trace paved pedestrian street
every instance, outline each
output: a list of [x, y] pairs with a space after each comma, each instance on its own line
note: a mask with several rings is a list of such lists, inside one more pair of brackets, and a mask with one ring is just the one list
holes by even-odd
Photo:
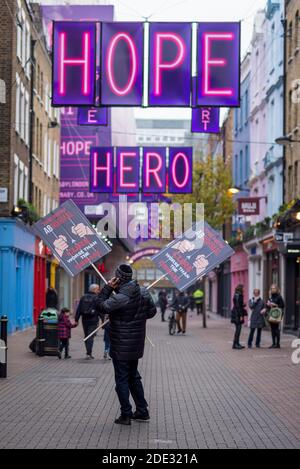
[[[282, 350], [267, 350], [270, 343], [269, 331], [263, 333], [263, 349], [255, 350], [232, 351], [231, 342], [233, 332], [228, 321], [213, 316], [209, 319], [207, 331], [202, 329], [200, 319], [196, 315], [188, 318], [188, 336], [172, 337], [168, 335], [167, 325], [160, 322], [158, 316], [148, 323], [148, 333], [155, 346], [146, 343], [144, 358], [141, 362], [140, 367], [150, 408], [151, 420], [146, 423], [132, 422], [131, 427], [116, 426], [113, 421], [119, 414], [119, 407], [114, 388], [113, 368], [111, 363], [102, 359], [103, 341], [102, 333], [96, 338], [95, 361], [85, 361], [81, 327], [74, 330], [71, 345], [72, 360], [59, 360], [53, 357], [38, 358], [29, 351], [28, 345], [34, 333], [32, 329], [21, 334], [12, 335], [9, 340], [8, 369], [9, 379], [0, 381], [0, 448], [93, 448], [110, 449], [141, 448], [145, 449], [252, 448], [300, 448], [300, 405], [299, 401], [300, 365], [294, 365], [291, 360], [293, 336], [283, 336]], [[244, 329], [242, 342], [246, 342], [248, 330]]]

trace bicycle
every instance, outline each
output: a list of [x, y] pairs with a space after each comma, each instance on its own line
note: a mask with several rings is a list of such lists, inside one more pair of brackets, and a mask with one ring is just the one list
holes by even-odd
[[169, 317], [169, 323], [168, 325], [169, 329], [169, 333], [171, 336], [175, 335], [176, 331], [176, 316], [175, 309], [172, 308]]

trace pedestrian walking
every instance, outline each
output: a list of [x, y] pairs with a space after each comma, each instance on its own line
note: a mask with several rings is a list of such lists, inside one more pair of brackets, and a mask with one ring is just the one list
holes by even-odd
[[238, 285], [235, 290], [235, 293], [233, 299], [233, 307], [231, 313], [231, 323], [235, 325], [235, 332], [233, 344], [233, 349], [240, 350], [246, 348], [240, 345], [240, 337], [243, 325], [245, 321], [245, 317], [247, 316], [247, 312], [245, 308], [244, 299], [244, 289], [243, 285]]
[[[136, 281], [132, 279], [133, 272], [130, 266], [125, 264], [119, 266], [116, 271], [116, 277], [110, 280], [98, 296], [97, 303], [98, 310], [102, 314], [108, 314], [110, 322], [110, 339], [111, 343], [110, 352], [115, 372], [116, 390], [121, 405], [121, 416], [115, 420], [115, 424], [130, 425], [132, 419], [146, 421], [150, 419], [147, 402], [144, 396], [144, 391], [140, 375], [138, 371], [138, 361], [143, 357], [146, 332], [146, 321], [154, 317], [157, 311], [154, 303], [147, 289], [142, 289]], [[133, 414], [130, 399], [130, 393], [136, 405], [136, 410]]]
[[271, 287], [269, 294], [269, 298], [267, 304], [267, 319], [269, 323], [271, 328], [272, 340], [272, 345], [268, 348], [273, 349], [281, 349], [280, 341], [281, 335], [281, 324], [283, 317], [285, 304], [283, 299], [280, 293], [279, 287], [274, 284]]
[[54, 288], [50, 287], [49, 287], [46, 292], [46, 308], [52, 308], [58, 310], [58, 296], [57, 292]]
[[167, 306], [168, 302], [166, 293], [163, 289], [163, 291], [160, 291], [158, 297], [158, 304], [160, 308], [161, 314], [161, 318], [162, 322], [165, 322], [165, 313]]
[[193, 293], [191, 293], [188, 295], [189, 303], [189, 307], [191, 311], [192, 314], [194, 311], [195, 306], [195, 302], [194, 298]]
[[259, 289], [255, 289], [253, 293], [253, 297], [249, 301], [249, 306], [251, 311], [250, 326], [250, 333], [248, 341], [248, 348], [252, 348], [253, 341], [256, 330], [257, 331], [256, 340], [256, 347], [260, 349], [262, 330], [265, 325], [265, 319], [264, 315], [266, 312], [266, 305], [261, 297]]
[[199, 288], [197, 288], [193, 294], [194, 302], [196, 306], [197, 311], [197, 315], [200, 315], [202, 312], [202, 308], [204, 295], [203, 291]]
[[62, 308], [62, 309], [59, 316], [58, 323], [58, 337], [60, 341], [59, 356], [58, 354], [60, 360], [61, 359], [61, 355], [64, 349], [65, 353], [65, 359], [70, 359], [71, 357], [69, 354], [69, 343], [71, 336], [71, 329], [77, 327], [76, 323], [72, 324], [70, 320], [70, 310], [67, 308]]
[[178, 331], [177, 329], [177, 334], [183, 333], [183, 336], [186, 332], [187, 315], [187, 311], [189, 303], [188, 299], [183, 292], [180, 292], [176, 297], [172, 305], [176, 312], [176, 320]]
[[[95, 301], [97, 298], [97, 296], [100, 292], [100, 287], [96, 284], [92, 284], [89, 288], [89, 293], [82, 296], [78, 305], [75, 318], [75, 322], [78, 324], [81, 316], [84, 335], [85, 337], [89, 336], [98, 326], [99, 322], [99, 314], [95, 306]], [[94, 335], [85, 342], [86, 349], [87, 359], [94, 359], [93, 352], [94, 339], [95, 335]]]

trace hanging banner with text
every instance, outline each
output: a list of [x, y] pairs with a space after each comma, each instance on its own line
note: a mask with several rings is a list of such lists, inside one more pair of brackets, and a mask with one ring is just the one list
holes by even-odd
[[90, 265], [94, 263], [111, 251], [105, 242], [101, 240], [92, 226], [74, 202], [69, 200], [45, 217], [33, 225], [33, 231], [51, 250], [62, 266], [70, 276], [74, 277]]
[[102, 45], [101, 66], [101, 101], [102, 105], [113, 106], [141, 106], [143, 98], [143, 59], [144, 45], [143, 41], [144, 27], [143, 23], [123, 23], [116, 22], [112, 23], [102, 23], [101, 28]]
[[191, 133], [219, 133], [220, 131], [219, 120], [220, 122], [220, 108], [210, 107], [208, 108], [192, 108], [192, 112]]
[[191, 23], [150, 23], [149, 28], [149, 80], [148, 87], [149, 91], [148, 106], [190, 106], [191, 78], [191, 59], [192, 27]]
[[[165, 193], [176, 194], [188, 194], [192, 193], [193, 187], [193, 147], [172, 147], [168, 148], [160, 147], [115, 147], [92, 147], [90, 154], [90, 192], [96, 193], [137, 194], [141, 192], [147, 194], [161, 194]], [[141, 168], [141, 160], [142, 162], [142, 180], [140, 180]], [[116, 167], [114, 167], [114, 161], [116, 161]], [[167, 167], [167, 160], [170, 162]]]
[[78, 121], [78, 125], [93, 126], [107, 126], [108, 124], [108, 108], [85, 107], [81, 107], [79, 108], [78, 109], [78, 116], [77, 114]]
[[198, 56], [197, 89], [197, 106], [239, 107], [240, 103], [240, 23], [199, 23], [198, 28]]
[[[94, 22], [76, 22], [62, 21], [53, 23], [53, 106], [64, 106], [99, 105], [106, 106], [191, 107], [192, 69], [192, 56], [197, 53], [197, 106], [236, 107], [240, 102], [240, 23], [198, 23], [197, 41], [192, 42], [192, 23], [148, 23], [146, 28], [143, 23], [103, 22], [95, 20]], [[95, 81], [97, 57], [101, 57], [101, 87], [99, 92]], [[145, 56], [144, 43], [149, 43], [148, 60], [148, 77], [144, 72], [144, 64]], [[101, 30], [101, 41], [97, 40], [97, 28]]]
[[92, 22], [73, 22], [63, 21], [61, 22], [54, 22], [53, 29], [53, 79], [52, 102], [52, 106], [72, 106], [93, 105], [95, 101], [96, 67], [96, 23]]
[[196, 283], [198, 279], [203, 277], [235, 253], [233, 250], [211, 226], [205, 222], [200, 222], [184, 233], [182, 237], [173, 241], [156, 255], [151, 258], [156, 266], [174, 285], [178, 290], [183, 291]]

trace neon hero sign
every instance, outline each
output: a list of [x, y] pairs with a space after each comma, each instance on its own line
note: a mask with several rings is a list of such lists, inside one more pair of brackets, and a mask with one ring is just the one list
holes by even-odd
[[[52, 101], [54, 106], [92, 106], [96, 103], [105, 106], [177, 106], [190, 107], [192, 86], [191, 71], [192, 55], [197, 52], [197, 77], [196, 106], [221, 106], [232, 107], [239, 106], [240, 60], [240, 23], [199, 23], [197, 31], [197, 51], [192, 51], [192, 23], [152, 23], [146, 28], [143, 23], [104, 22], [100, 25], [101, 41], [96, 40], [99, 26], [97, 22], [53, 22], [53, 86]], [[149, 57], [148, 76], [144, 73], [144, 44], [147, 38], [149, 46]], [[100, 93], [96, 92], [95, 76], [96, 72], [96, 63], [100, 64]], [[148, 80], [148, 87], [144, 86], [144, 80]]]
[[[147, 194], [172, 193], [192, 193], [192, 187], [193, 149], [188, 147], [173, 147], [168, 149], [163, 147], [146, 147], [142, 148], [142, 156], [140, 147], [118, 147], [115, 149], [112, 147], [92, 147], [90, 154], [90, 191], [94, 193], [117, 193], [136, 194], [142, 192]], [[116, 152], [116, 166], [114, 168], [115, 154]], [[170, 161], [167, 167], [167, 159]]]

